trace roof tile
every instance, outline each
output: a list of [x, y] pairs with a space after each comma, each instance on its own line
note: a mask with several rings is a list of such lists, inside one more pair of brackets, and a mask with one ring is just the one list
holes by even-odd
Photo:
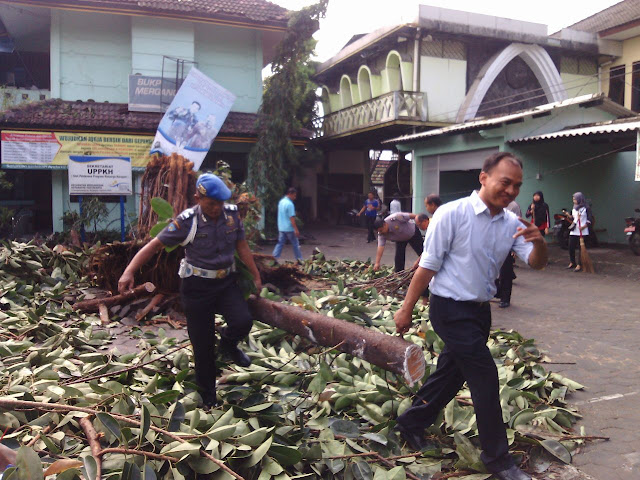
[[[162, 117], [161, 113], [134, 112], [128, 110], [128, 104], [87, 101], [66, 101], [58, 99], [51, 99], [43, 101], [28, 103], [0, 112], [0, 129], [6, 128], [35, 129], [65, 129], [99, 131], [113, 131], [125, 133], [141, 133], [154, 134]], [[254, 113], [230, 112], [220, 130], [220, 135], [235, 136], [257, 136], [256, 122], [258, 115]], [[310, 139], [311, 131], [304, 130], [294, 137], [300, 139]]]
[[591, 16], [584, 19], [568, 27], [569, 29], [583, 31], [593, 33], [597, 33], [631, 22], [640, 18], [640, 0], [624, 0]]
[[48, 0], [49, 5], [55, 8], [56, 4], [73, 5], [99, 9], [110, 8], [118, 8], [153, 13], [161, 13], [180, 14], [192, 16], [201, 16], [207, 18], [231, 17], [240, 20], [248, 20], [258, 23], [265, 23], [286, 26], [288, 18], [286, 9], [266, 0]]

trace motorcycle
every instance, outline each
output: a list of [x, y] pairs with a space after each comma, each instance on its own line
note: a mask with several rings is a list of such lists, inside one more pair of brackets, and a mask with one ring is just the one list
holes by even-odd
[[552, 228], [553, 235], [559, 245], [562, 249], [567, 250], [569, 242], [569, 233], [570, 235], [569, 227], [572, 223], [571, 218], [571, 214], [567, 210], [563, 208], [561, 212], [554, 214], [554, 225]]
[[[560, 213], [554, 214], [554, 225], [552, 229], [554, 237], [562, 249], [567, 250], [568, 248], [570, 233], [570, 227], [572, 224], [573, 220], [570, 212], [563, 208]], [[592, 224], [589, 227], [589, 235], [584, 236], [586, 247], [593, 248], [600, 246], [594, 229], [595, 221], [595, 217]]]
[[[640, 255], [640, 217], [625, 217], [626, 227], [624, 230], [625, 234], [629, 239], [629, 244], [630, 248], [635, 255]], [[634, 211], [640, 213], [640, 209], [636, 208]]]

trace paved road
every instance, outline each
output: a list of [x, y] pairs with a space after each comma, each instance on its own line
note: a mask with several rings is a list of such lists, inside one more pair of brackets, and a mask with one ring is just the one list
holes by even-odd
[[[587, 390], [572, 395], [569, 400], [577, 406], [584, 417], [580, 424], [585, 426], [588, 435], [609, 436], [611, 441], [592, 443], [574, 458], [574, 464], [597, 480], [621, 480], [640, 479], [640, 348], [640, 257], [634, 257], [627, 248], [590, 250], [598, 275], [577, 274], [563, 269], [568, 262], [567, 253], [556, 247], [550, 247], [552, 262], [546, 270], [538, 272], [522, 267], [516, 270], [518, 277], [514, 285], [512, 307], [502, 310], [494, 307], [494, 327], [517, 329], [523, 336], [535, 338], [540, 348], [547, 352], [553, 362], [576, 362], [566, 365], [551, 365], [552, 369], [587, 386]], [[302, 246], [306, 257], [317, 246], [329, 257], [364, 259], [375, 256], [375, 245], [366, 243], [366, 231], [354, 228], [326, 226], [313, 226], [308, 229], [316, 240]], [[393, 264], [393, 243], [385, 251], [382, 263]], [[407, 249], [407, 266], [416, 256]], [[284, 259], [291, 258], [291, 247], [285, 247]]]

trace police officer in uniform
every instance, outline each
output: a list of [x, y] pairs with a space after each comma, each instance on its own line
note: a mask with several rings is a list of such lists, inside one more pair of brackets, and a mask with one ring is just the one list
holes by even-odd
[[261, 289], [260, 275], [245, 237], [244, 226], [238, 215], [237, 206], [224, 204], [231, 196], [231, 192], [220, 178], [212, 174], [203, 174], [197, 179], [196, 196], [197, 205], [184, 211], [134, 256], [119, 280], [118, 286], [120, 293], [133, 289], [135, 272], [163, 248], [178, 245], [185, 246], [185, 257], [180, 265], [181, 297], [187, 320], [188, 333], [193, 347], [197, 382], [201, 390], [204, 406], [209, 407], [216, 405], [216, 381], [214, 313], [220, 313], [228, 324], [221, 332], [221, 351], [238, 365], [248, 366], [252, 361], [237, 345], [251, 331], [252, 319], [247, 304], [237, 283], [233, 269], [235, 251], [252, 273], [257, 288]]

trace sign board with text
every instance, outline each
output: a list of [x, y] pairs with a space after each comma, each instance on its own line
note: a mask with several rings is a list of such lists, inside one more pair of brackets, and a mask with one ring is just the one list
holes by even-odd
[[98, 133], [46, 132], [24, 131], [12, 131], [4, 130], [1, 134], [1, 152], [3, 168], [18, 169], [66, 169], [71, 156], [127, 157], [131, 159], [131, 165], [135, 168], [145, 168], [150, 158], [149, 151], [153, 137], [138, 135], [126, 135]]
[[132, 174], [131, 159], [127, 157], [76, 156], [70, 156], [68, 165], [69, 185], [69, 195], [110, 195], [121, 196], [132, 195]]
[[136, 75], [129, 75], [129, 87], [128, 85], [129, 97], [128, 108], [130, 111], [149, 112], [163, 112], [162, 104], [169, 105], [176, 94], [176, 81], [165, 78], [159, 77]]

